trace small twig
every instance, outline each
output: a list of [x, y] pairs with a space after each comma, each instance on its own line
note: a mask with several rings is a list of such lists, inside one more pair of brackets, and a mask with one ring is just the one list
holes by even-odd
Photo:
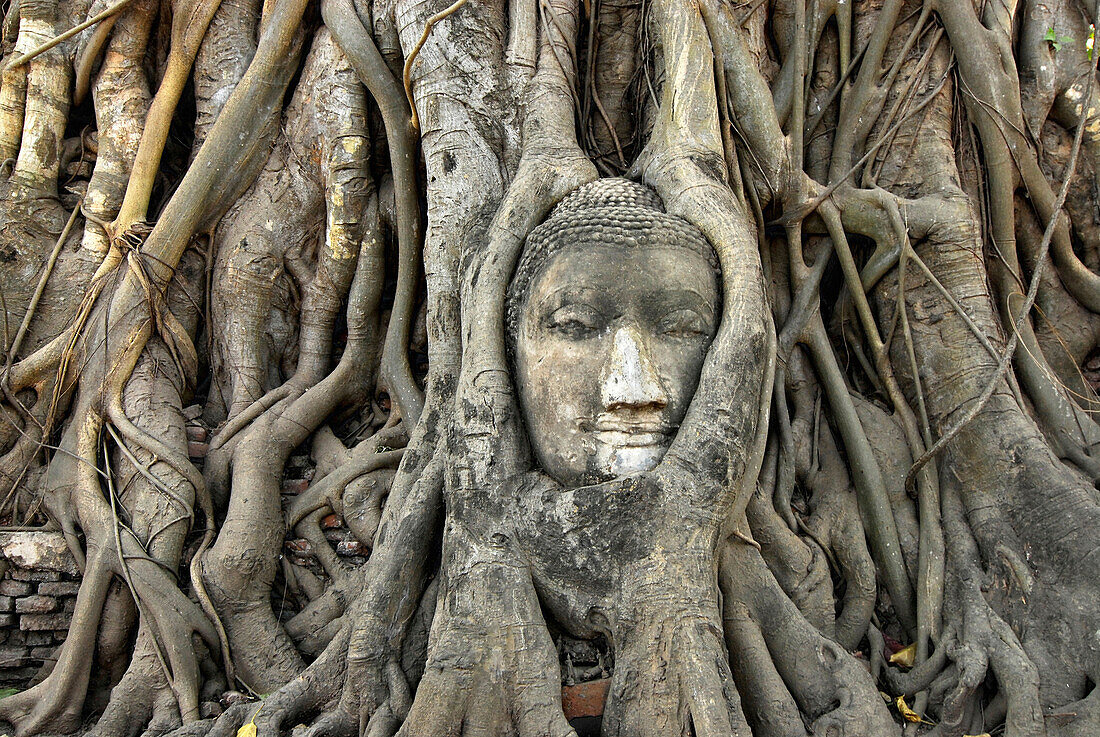
[[412, 92], [411, 69], [421, 49], [426, 42], [434, 25], [451, 15], [465, 5], [468, 0], [458, 0], [446, 9], [434, 15], [428, 19], [420, 38], [406, 59], [403, 70], [403, 82], [411, 114], [411, 124], [414, 129], [419, 130], [419, 119]]
[[737, 21], [737, 26], [744, 26], [745, 23], [752, 15], [764, 2], [764, 0], [754, 0], [751, 6], [747, 8]]
[[738, 530], [733, 530], [732, 535], [746, 544], [754, 548], [758, 551], [762, 549], [760, 543], [754, 539], [749, 535]]

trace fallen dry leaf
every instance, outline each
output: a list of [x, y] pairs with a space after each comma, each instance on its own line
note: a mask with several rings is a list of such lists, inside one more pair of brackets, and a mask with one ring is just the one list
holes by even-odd
[[889, 659], [890, 663], [907, 668], [911, 668], [914, 663], [916, 651], [916, 644], [913, 643], [892, 654]]
[[896, 707], [905, 720], [915, 723], [919, 723], [931, 725], [934, 723], [923, 718], [909, 707], [903, 696], [899, 696], [895, 701]]

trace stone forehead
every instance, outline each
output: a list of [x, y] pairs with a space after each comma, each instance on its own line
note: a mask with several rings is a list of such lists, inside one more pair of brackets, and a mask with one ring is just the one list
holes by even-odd
[[675, 246], [684, 247], [699, 254], [714, 268], [718, 268], [717, 258], [712, 246], [695, 226], [684, 219], [666, 212], [656, 192], [646, 186], [624, 179], [614, 178], [597, 180], [581, 187], [558, 204], [543, 223], [536, 227], [528, 237], [512, 283], [512, 293], [522, 294], [533, 278], [552, 255], [567, 247], [585, 245], [603, 245], [613, 247], [648, 247]]
[[506, 321], [509, 332], [513, 332], [517, 325], [519, 307], [524, 300], [532, 282], [556, 253], [570, 247], [608, 246], [614, 248], [682, 247], [697, 253], [718, 273], [719, 267], [715, 251], [699, 229], [684, 219], [666, 212], [657, 193], [648, 187], [626, 179], [610, 178], [594, 181], [579, 188], [560, 202], [545, 220], [530, 233], [508, 291]]

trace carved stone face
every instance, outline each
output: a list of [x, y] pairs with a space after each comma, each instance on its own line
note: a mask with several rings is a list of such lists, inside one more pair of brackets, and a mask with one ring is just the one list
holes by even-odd
[[518, 394], [535, 455], [543, 470], [565, 486], [576, 486], [649, 470], [661, 460], [680, 424], [696, 387], [706, 352], [715, 333], [719, 316], [719, 283], [713, 268], [701, 254], [679, 246], [649, 246], [628, 248], [580, 243], [555, 252], [533, 279], [518, 321], [515, 351]]

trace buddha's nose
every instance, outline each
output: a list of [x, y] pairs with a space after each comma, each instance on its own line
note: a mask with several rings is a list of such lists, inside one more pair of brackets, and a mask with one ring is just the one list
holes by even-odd
[[644, 338], [634, 326], [625, 326], [614, 332], [612, 348], [601, 375], [602, 395], [605, 410], [612, 410], [619, 407], [635, 407], [654, 406], [659, 408], [667, 405], [669, 400], [650, 356]]

